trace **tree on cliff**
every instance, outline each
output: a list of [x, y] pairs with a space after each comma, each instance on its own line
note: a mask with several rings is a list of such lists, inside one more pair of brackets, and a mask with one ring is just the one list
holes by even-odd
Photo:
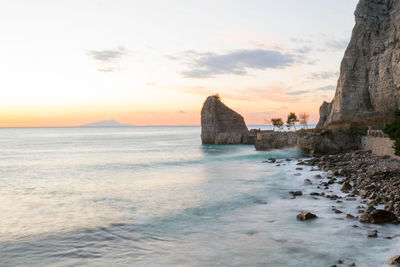
[[284, 123], [282, 119], [280, 118], [273, 118], [272, 117], [271, 122], [275, 130], [275, 127], [277, 127], [279, 131], [280, 130], [283, 128]]
[[299, 115], [299, 121], [301, 125], [302, 123], [303, 127], [304, 127], [308, 129], [308, 122], [310, 115], [308, 113], [304, 112], [300, 112]]
[[299, 121], [298, 120], [296, 114], [294, 112], [290, 112], [288, 115], [286, 123], [287, 123], [286, 125], [288, 128], [289, 129], [293, 126], [296, 131], [295, 123]]

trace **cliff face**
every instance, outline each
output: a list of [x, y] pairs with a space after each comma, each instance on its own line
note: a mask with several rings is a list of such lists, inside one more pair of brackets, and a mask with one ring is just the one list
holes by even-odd
[[260, 151], [264, 150], [279, 149], [287, 147], [295, 147], [297, 144], [297, 136], [295, 132], [283, 132], [267, 131], [263, 131], [261, 132], [260, 132], [258, 137], [256, 141], [255, 142], [255, 146], [256, 150]]
[[201, 136], [203, 144], [246, 144], [250, 143], [249, 132], [242, 116], [225, 105], [216, 97], [210, 95], [206, 100], [201, 111]]
[[[360, 0], [355, 13], [356, 23], [352, 35], [351, 40], [347, 48], [341, 64], [340, 75], [335, 96], [329, 108], [325, 105], [318, 125], [326, 125], [334, 121], [345, 119], [352, 119], [369, 117], [385, 113], [400, 107], [400, 0]], [[329, 115], [325, 116], [327, 110]]]

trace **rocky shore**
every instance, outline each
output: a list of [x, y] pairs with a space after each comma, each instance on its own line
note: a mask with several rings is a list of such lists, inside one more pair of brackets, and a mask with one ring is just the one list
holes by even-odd
[[[347, 194], [346, 199], [352, 199], [359, 196], [366, 207], [358, 219], [362, 222], [377, 223], [384, 223], [388, 222], [397, 223], [400, 216], [400, 161], [387, 156], [377, 156], [368, 151], [359, 150], [351, 152], [332, 155], [325, 155], [298, 163], [317, 167], [321, 170], [328, 171], [334, 175], [331, 178], [328, 182], [321, 183], [318, 187], [328, 189], [331, 183], [340, 183], [342, 192]], [[336, 177], [344, 177], [340, 180]]]
[[[304, 185], [314, 185], [318, 192], [313, 192], [306, 194], [301, 191], [293, 191], [289, 192], [293, 199], [303, 197], [308, 195], [316, 200], [322, 197], [329, 199], [336, 203], [354, 203], [354, 209], [355, 213], [347, 213], [339, 207], [333, 206], [332, 211], [339, 215], [343, 215], [343, 219], [357, 221], [361, 222], [352, 226], [359, 227], [364, 224], [367, 231], [366, 238], [378, 238], [382, 234], [377, 230], [373, 229], [375, 224], [399, 224], [400, 220], [400, 161], [389, 156], [379, 156], [374, 154], [370, 151], [358, 150], [349, 152], [330, 155], [316, 156], [312, 158], [304, 160], [298, 160], [296, 170], [302, 171], [305, 166], [310, 166], [312, 171], [321, 171], [326, 173], [324, 175], [316, 174], [310, 179], [304, 179]], [[318, 214], [314, 214], [306, 210], [302, 210], [297, 216], [297, 220], [302, 221], [318, 219]], [[278, 167], [288, 162], [293, 161], [291, 159], [281, 160], [271, 158], [265, 161]], [[400, 255], [396, 255], [385, 261], [390, 265], [400, 266]], [[391, 235], [381, 236], [385, 239], [399, 238], [398, 232]], [[342, 266], [343, 260], [339, 259], [334, 266]], [[342, 194], [337, 193], [338, 187], [342, 192]], [[357, 266], [353, 263], [348, 266]]]

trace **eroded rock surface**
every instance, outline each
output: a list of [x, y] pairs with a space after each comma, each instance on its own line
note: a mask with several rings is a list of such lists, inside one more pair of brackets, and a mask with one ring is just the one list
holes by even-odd
[[341, 64], [340, 74], [335, 95], [331, 104], [325, 103], [321, 106], [321, 117], [318, 125], [322, 126], [338, 120], [363, 118], [383, 114], [400, 107], [400, 0], [360, 0], [355, 13], [356, 23], [348, 46]]
[[201, 136], [203, 144], [247, 144], [251, 143], [249, 136], [249, 131], [242, 116], [222, 103], [216, 96], [211, 96], [206, 99], [201, 112]]
[[287, 132], [265, 131], [261, 131], [256, 141], [255, 142], [255, 146], [256, 150], [262, 150], [279, 149], [289, 147], [295, 147], [297, 144], [297, 136], [295, 132]]

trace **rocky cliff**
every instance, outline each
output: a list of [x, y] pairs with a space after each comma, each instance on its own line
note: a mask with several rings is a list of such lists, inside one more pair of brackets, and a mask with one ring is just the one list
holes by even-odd
[[326, 125], [337, 120], [364, 118], [386, 113], [400, 106], [400, 44], [399, 40], [400, 36], [400, 0], [360, 0], [355, 13], [356, 24], [353, 30], [351, 40], [347, 48], [341, 64], [340, 75], [335, 95], [330, 107], [325, 104], [321, 114], [319, 125]]
[[242, 116], [225, 105], [215, 96], [210, 96], [205, 101], [201, 111], [201, 136], [203, 144], [250, 144], [249, 131]]
[[285, 132], [265, 131], [261, 131], [258, 135], [256, 140], [255, 142], [255, 146], [256, 150], [260, 151], [265, 150], [279, 149], [289, 147], [295, 147], [297, 144], [297, 136], [295, 132]]

